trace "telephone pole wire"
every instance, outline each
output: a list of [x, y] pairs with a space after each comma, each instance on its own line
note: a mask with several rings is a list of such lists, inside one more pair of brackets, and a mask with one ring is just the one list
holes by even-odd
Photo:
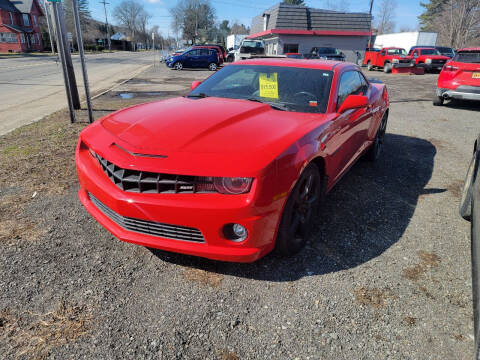
[[106, 5], [110, 3], [108, 3], [104, 0], [100, 1], [101, 2], [99, 3], [104, 5], [105, 18], [106, 30], [108, 45], [109, 52], [110, 50], [111, 52], [111, 42], [109, 32], [109, 26], [108, 22], [106, 6]]

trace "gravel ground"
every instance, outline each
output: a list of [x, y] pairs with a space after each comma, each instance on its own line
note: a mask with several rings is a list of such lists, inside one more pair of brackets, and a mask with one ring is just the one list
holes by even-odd
[[[79, 203], [72, 154], [77, 134], [84, 124], [68, 125], [64, 112], [0, 138], [0, 210], [3, 214], [0, 224], [0, 352], [5, 359], [55, 358], [60, 359], [426, 359], [472, 359], [473, 335], [468, 224], [459, 218], [457, 211], [460, 190], [476, 136], [480, 129], [479, 107], [465, 102], [433, 108], [431, 99], [437, 75], [430, 74], [423, 76], [391, 75], [376, 72], [367, 74], [386, 82], [390, 92], [391, 108], [384, 155], [376, 166], [360, 161], [329, 195], [317, 220], [317, 230], [311, 243], [296, 258], [284, 259], [270, 255], [253, 264], [230, 264], [152, 250], [118, 241], [91, 218]], [[149, 71], [95, 101], [97, 116], [127, 105], [185, 93], [190, 81], [210, 75], [205, 71], [170, 71], [162, 67]], [[132, 94], [130, 99], [121, 99], [119, 94]]]

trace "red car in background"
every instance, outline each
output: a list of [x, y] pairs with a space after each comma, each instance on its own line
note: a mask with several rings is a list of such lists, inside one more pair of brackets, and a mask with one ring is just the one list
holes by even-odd
[[323, 197], [362, 155], [372, 161], [379, 159], [387, 124], [389, 102], [385, 84], [370, 83], [355, 64], [317, 60], [253, 59], [234, 63], [220, 70], [202, 82], [193, 82], [191, 93], [182, 97], [138, 105], [109, 114], [82, 130], [76, 150], [76, 162], [80, 185], [79, 198], [91, 215], [119, 239], [144, 246], [225, 261], [244, 262], [255, 261], [275, 248], [282, 254], [290, 255], [300, 251], [308, 239]]
[[371, 71], [377, 68], [383, 69], [384, 73], [390, 73], [394, 65], [397, 66], [407, 67], [411, 66], [411, 60], [407, 56], [406, 50], [402, 48], [390, 47], [386, 48], [382, 48], [381, 50], [371, 49], [367, 49], [364, 56], [363, 65], [366, 65], [368, 70]]
[[438, 50], [433, 47], [425, 47], [421, 48], [415, 48], [410, 51], [409, 56], [412, 62], [416, 65], [420, 65], [424, 67], [426, 71], [434, 71], [432, 70], [440, 71], [446, 62], [450, 60], [450, 58], [441, 54]]
[[444, 65], [437, 82], [437, 89], [433, 100], [433, 104], [438, 106], [443, 104], [445, 100], [451, 99], [474, 100], [480, 101], [480, 48], [465, 48], [457, 51], [453, 59]]

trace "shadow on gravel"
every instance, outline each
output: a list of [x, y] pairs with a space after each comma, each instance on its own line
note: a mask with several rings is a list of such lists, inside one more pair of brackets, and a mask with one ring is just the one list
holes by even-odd
[[319, 275], [353, 268], [376, 258], [399, 240], [409, 223], [418, 202], [425, 196], [429, 196], [446, 191], [445, 189], [425, 188], [431, 177], [436, 153], [436, 148], [430, 141], [417, 138], [391, 134], [387, 134], [384, 154], [375, 166], [360, 160], [326, 198], [316, 224], [315, 234], [306, 248], [292, 258], [281, 258], [273, 253], [252, 264], [240, 264], [219, 262], [151, 249], [152, 253], [162, 260], [181, 265], [233, 276], [272, 281], [292, 281], [306, 276]]
[[476, 101], [466, 101], [454, 99], [450, 100], [443, 105], [449, 108], [476, 111], [480, 111], [480, 103]]

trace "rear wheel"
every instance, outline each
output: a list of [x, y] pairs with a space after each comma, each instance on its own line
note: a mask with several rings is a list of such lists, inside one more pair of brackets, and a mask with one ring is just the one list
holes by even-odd
[[384, 140], [385, 136], [388, 118], [388, 114], [386, 112], [383, 117], [373, 143], [367, 151], [365, 155], [365, 159], [372, 162], [376, 162], [379, 158], [383, 149]]
[[367, 64], [367, 70], [369, 71], [373, 71], [373, 67], [370, 61], [368, 61]]
[[210, 63], [208, 67], [210, 71], [216, 71], [218, 67], [216, 63]]
[[392, 65], [388, 62], [384, 64], [384, 68], [383, 69], [385, 73], [390, 73], [392, 70]]
[[183, 68], [183, 64], [180, 62], [176, 62], [173, 67], [174, 67], [175, 70], [182, 70]]
[[293, 255], [300, 251], [305, 245], [312, 232], [315, 216], [318, 212], [319, 205], [323, 190], [322, 187], [322, 178], [318, 166], [312, 162], [305, 168], [293, 189], [288, 199], [283, 212], [276, 242], [276, 249], [281, 255], [288, 256]]
[[444, 101], [444, 98], [440, 96], [434, 95], [433, 100], [433, 105], [435, 106], [439, 106], [443, 105]]

